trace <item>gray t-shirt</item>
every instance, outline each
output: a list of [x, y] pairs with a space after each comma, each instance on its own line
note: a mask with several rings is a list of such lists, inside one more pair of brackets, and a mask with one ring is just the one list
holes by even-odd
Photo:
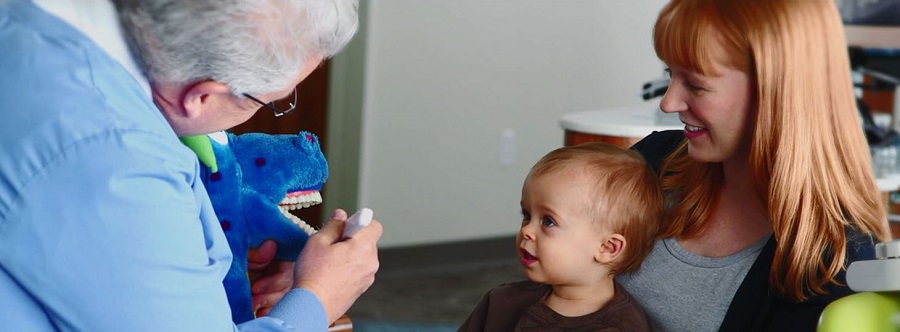
[[765, 237], [741, 251], [730, 256], [714, 258], [697, 255], [683, 249], [674, 238], [658, 240], [638, 271], [634, 273], [616, 276], [616, 281], [640, 303], [645, 310], [654, 331], [717, 331], [732, 301], [733, 296], [769, 238]]

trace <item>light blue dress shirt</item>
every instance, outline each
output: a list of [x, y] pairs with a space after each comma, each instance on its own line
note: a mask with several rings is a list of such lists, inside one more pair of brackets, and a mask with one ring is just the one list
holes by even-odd
[[85, 36], [67, 24], [25, 0], [0, 1], [0, 331], [161, 331], [296, 330], [325, 331], [327, 323], [323, 306], [313, 293], [299, 288], [289, 292], [268, 316], [236, 326], [232, 323], [222, 280], [233, 258], [200, 178], [197, 157], [179, 142], [171, 127], [133, 77]]

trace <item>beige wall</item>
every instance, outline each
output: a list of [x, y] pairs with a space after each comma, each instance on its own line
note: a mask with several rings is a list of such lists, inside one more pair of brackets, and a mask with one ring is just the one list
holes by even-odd
[[[419, 0], [369, 0], [365, 29], [366, 49], [364, 57], [362, 120], [358, 205], [372, 208], [386, 229], [380, 246], [389, 247], [514, 235], [520, 222], [519, 196], [522, 181], [529, 167], [543, 154], [562, 144], [563, 132], [557, 123], [560, 116], [572, 112], [642, 104], [638, 91], [645, 81], [661, 76], [663, 66], [653, 53], [651, 42], [652, 23], [665, 0], [610, 1], [464, 0], [455, 1]], [[512, 159], [504, 166], [500, 161], [500, 140], [504, 132], [514, 132]]]

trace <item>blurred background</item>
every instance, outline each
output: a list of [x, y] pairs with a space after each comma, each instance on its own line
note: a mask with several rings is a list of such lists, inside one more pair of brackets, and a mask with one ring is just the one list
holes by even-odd
[[[372, 208], [385, 229], [380, 244], [383, 264], [376, 283], [350, 311], [360, 330], [453, 330], [488, 288], [522, 276], [513, 250], [513, 237], [520, 223], [518, 203], [522, 181], [531, 165], [543, 154], [564, 144], [565, 135], [616, 136], [616, 132], [595, 132], [592, 128], [633, 126], [639, 130], [620, 135], [635, 140], [646, 130], [673, 126], [656, 118], [658, 95], [665, 91], [664, 66], [656, 57], [651, 44], [652, 25], [665, 0], [617, 1], [574, 0], [564, 1], [512, 0], [493, 1], [361, 0], [359, 33], [347, 48], [325, 64], [300, 86], [299, 111], [276, 120], [265, 112], [235, 130], [294, 133], [302, 129], [318, 133], [331, 168], [322, 206], [301, 212], [305, 220], [322, 220], [333, 208]], [[848, 50], [853, 56], [854, 81], [861, 104], [861, 116], [873, 131], [870, 143], [886, 143], [897, 126], [898, 100], [896, 78], [900, 76], [900, 0], [836, 0], [847, 25]], [[886, 197], [900, 185], [900, 172], [889, 171], [884, 179], [896, 172], [897, 177], [883, 183]], [[383, 327], [377, 321], [437, 324], [427, 328], [420, 325]], [[646, 122], [621, 124], [615, 114], [631, 117]], [[644, 97], [644, 84], [653, 82], [656, 92]]]

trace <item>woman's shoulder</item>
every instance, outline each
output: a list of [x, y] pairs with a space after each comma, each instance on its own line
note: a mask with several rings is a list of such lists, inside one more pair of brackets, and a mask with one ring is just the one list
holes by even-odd
[[875, 238], [870, 234], [863, 233], [851, 226], [847, 226], [845, 229], [846, 238], [847, 264], [856, 260], [866, 260], [875, 259]]
[[668, 130], [666, 131], [655, 131], [634, 144], [631, 148], [641, 154], [652, 168], [658, 172], [663, 162], [668, 155], [677, 148], [684, 139], [683, 131], [679, 130]]
[[807, 300], [806, 303], [822, 303], [827, 304], [839, 298], [854, 293], [849, 287], [846, 280], [846, 269], [852, 263], [856, 261], [875, 259], [875, 246], [876, 240], [872, 235], [864, 233], [851, 226], [845, 226], [846, 243], [844, 269], [840, 270], [835, 277], [836, 283], [829, 283], [824, 286], [826, 294], [814, 296]]

